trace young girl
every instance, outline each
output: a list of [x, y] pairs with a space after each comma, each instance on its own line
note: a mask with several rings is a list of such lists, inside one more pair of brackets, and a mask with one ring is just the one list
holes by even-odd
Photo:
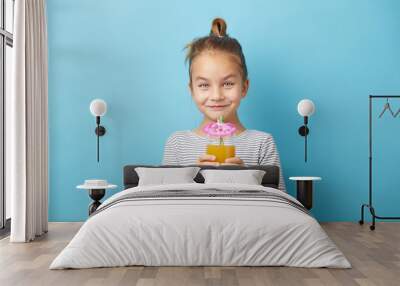
[[177, 165], [206, 164], [219, 165], [214, 155], [205, 154], [207, 144], [209, 139], [203, 131], [204, 126], [212, 122], [216, 122], [219, 117], [223, 116], [225, 122], [233, 123], [237, 129], [232, 138], [236, 151], [236, 156], [226, 159], [222, 165], [277, 165], [280, 169], [280, 176], [279, 189], [286, 191], [278, 152], [272, 135], [261, 131], [246, 129], [240, 121], [237, 112], [241, 100], [246, 96], [249, 86], [249, 82], [245, 60], [241, 46], [238, 41], [226, 34], [226, 22], [220, 18], [213, 19], [210, 35], [196, 39], [187, 46], [188, 50], [186, 59], [189, 63], [189, 89], [192, 97], [200, 111], [204, 116], [200, 126], [192, 130], [176, 131], [168, 139], [165, 146], [163, 161], [163, 165]]

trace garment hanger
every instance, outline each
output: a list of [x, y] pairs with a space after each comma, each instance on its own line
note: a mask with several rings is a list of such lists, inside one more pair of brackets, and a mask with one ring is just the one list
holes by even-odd
[[392, 110], [390, 106], [389, 99], [387, 98], [386, 97], [387, 101], [384, 106], [384, 108], [380, 115], [379, 116], [380, 119], [386, 111], [387, 110], [389, 110], [392, 116], [395, 117], [397, 116], [397, 114], [400, 110], [397, 112], [396, 111], [396, 116], [395, 116], [393, 111]]
[[394, 115], [394, 117], [397, 117], [400, 113], [400, 107], [398, 110]]

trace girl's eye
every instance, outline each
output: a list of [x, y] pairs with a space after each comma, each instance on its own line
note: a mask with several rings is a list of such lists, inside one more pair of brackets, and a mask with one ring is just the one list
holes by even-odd
[[206, 88], [210, 86], [206, 83], [201, 83], [203, 84], [199, 84], [198, 87], [201, 88]]
[[234, 83], [232, 82], [226, 82], [225, 81], [224, 86], [229, 87], [235, 86], [234, 85]]

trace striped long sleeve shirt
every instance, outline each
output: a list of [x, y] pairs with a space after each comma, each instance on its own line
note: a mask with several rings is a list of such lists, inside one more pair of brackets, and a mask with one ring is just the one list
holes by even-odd
[[[279, 167], [280, 171], [279, 189], [285, 191], [285, 184], [277, 148], [273, 138], [271, 134], [256, 130], [251, 130], [247, 129], [240, 134], [232, 136], [230, 140], [235, 146], [235, 150], [236, 156], [240, 158], [244, 163], [246, 165], [274, 165]], [[166, 142], [164, 150], [163, 160], [162, 164], [167, 165], [187, 165], [196, 164], [199, 156], [206, 153], [206, 147], [209, 142], [209, 138], [205, 136], [202, 136], [190, 130], [186, 130], [182, 131], [177, 131], [170, 135]]]

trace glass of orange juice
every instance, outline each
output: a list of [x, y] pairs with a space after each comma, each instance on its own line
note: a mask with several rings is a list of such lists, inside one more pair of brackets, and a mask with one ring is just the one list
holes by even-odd
[[217, 158], [214, 160], [220, 163], [224, 163], [226, 159], [231, 157], [235, 157], [235, 146], [230, 142], [232, 138], [231, 137], [234, 133], [236, 129], [235, 125], [231, 123], [224, 123], [223, 116], [220, 116], [217, 122], [212, 122], [206, 125], [203, 130], [208, 136], [209, 140], [207, 147], [206, 153], [212, 155], [213, 155]]
[[214, 160], [220, 163], [224, 163], [226, 158], [235, 157], [235, 146], [233, 145], [226, 145], [212, 144], [208, 144], [207, 147], [207, 154], [213, 155], [217, 158]]

